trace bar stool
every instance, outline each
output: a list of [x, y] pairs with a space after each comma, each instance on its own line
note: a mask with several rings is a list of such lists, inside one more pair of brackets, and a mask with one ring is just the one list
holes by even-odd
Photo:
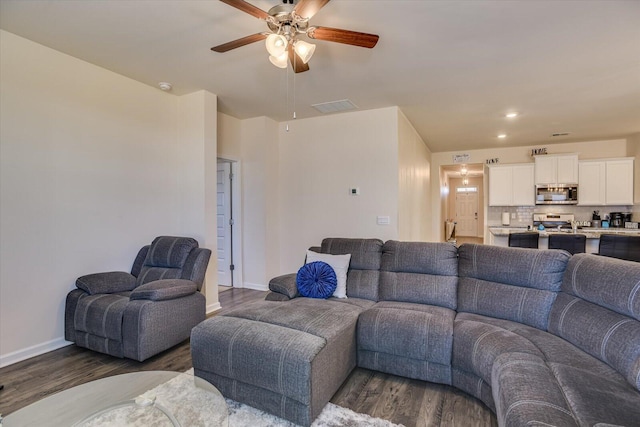
[[599, 247], [599, 254], [605, 256], [638, 262], [640, 262], [640, 236], [633, 236], [609, 234], [603, 234], [600, 236]]
[[548, 249], [560, 249], [565, 250], [573, 255], [577, 253], [585, 253], [586, 249], [586, 236], [582, 234], [549, 234]]
[[538, 240], [539, 234], [536, 232], [525, 232], [521, 233], [510, 233], [508, 239], [508, 246], [511, 247], [534, 248], [538, 249]]

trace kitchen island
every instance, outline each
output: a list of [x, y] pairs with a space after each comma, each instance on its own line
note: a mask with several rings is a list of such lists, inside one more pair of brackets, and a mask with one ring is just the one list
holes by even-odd
[[[598, 228], [586, 227], [575, 230], [575, 234], [582, 234], [586, 236], [586, 253], [597, 253], [599, 250], [599, 239], [602, 234], [616, 234], [640, 236], [640, 230], [636, 229], [614, 228]], [[508, 236], [512, 233], [522, 233], [528, 231], [526, 226], [519, 227], [517, 226], [510, 227], [502, 226], [489, 226], [489, 244], [499, 246], [508, 246]], [[539, 239], [538, 243], [540, 249], [548, 249], [548, 237], [552, 234], [574, 234], [574, 230], [568, 229], [559, 230], [556, 228], [551, 229], [539, 230], [528, 230], [539, 234]]]

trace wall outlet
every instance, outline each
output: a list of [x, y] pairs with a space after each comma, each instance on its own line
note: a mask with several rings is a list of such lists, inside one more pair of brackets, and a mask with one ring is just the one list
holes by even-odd
[[511, 213], [511, 219], [516, 219], [516, 213]]

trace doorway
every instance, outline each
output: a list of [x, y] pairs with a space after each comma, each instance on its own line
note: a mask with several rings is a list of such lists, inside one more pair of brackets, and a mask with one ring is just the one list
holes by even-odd
[[458, 246], [463, 243], [484, 243], [485, 220], [487, 212], [484, 173], [484, 164], [477, 164], [462, 164], [442, 165], [440, 170], [441, 188], [447, 189], [442, 194], [441, 214], [445, 221], [442, 237], [446, 238], [446, 222], [455, 222], [455, 241]]
[[217, 208], [217, 277], [219, 291], [229, 290], [233, 287], [241, 287], [242, 282], [240, 265], [241, 253], [240, 243], [241, 239], [239, 216], [240, 211], [239, 194], [239, 163], [231, 160], [218, 158], [216, 180], [217, 196], [216, 200]]

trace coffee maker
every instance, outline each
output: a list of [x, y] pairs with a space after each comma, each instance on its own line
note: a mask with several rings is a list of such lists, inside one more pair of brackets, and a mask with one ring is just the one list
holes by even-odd
[[631, 212], [610, 212], [610, 226], [616, 228], [625, 228], [625, 222], [631, 222]]

